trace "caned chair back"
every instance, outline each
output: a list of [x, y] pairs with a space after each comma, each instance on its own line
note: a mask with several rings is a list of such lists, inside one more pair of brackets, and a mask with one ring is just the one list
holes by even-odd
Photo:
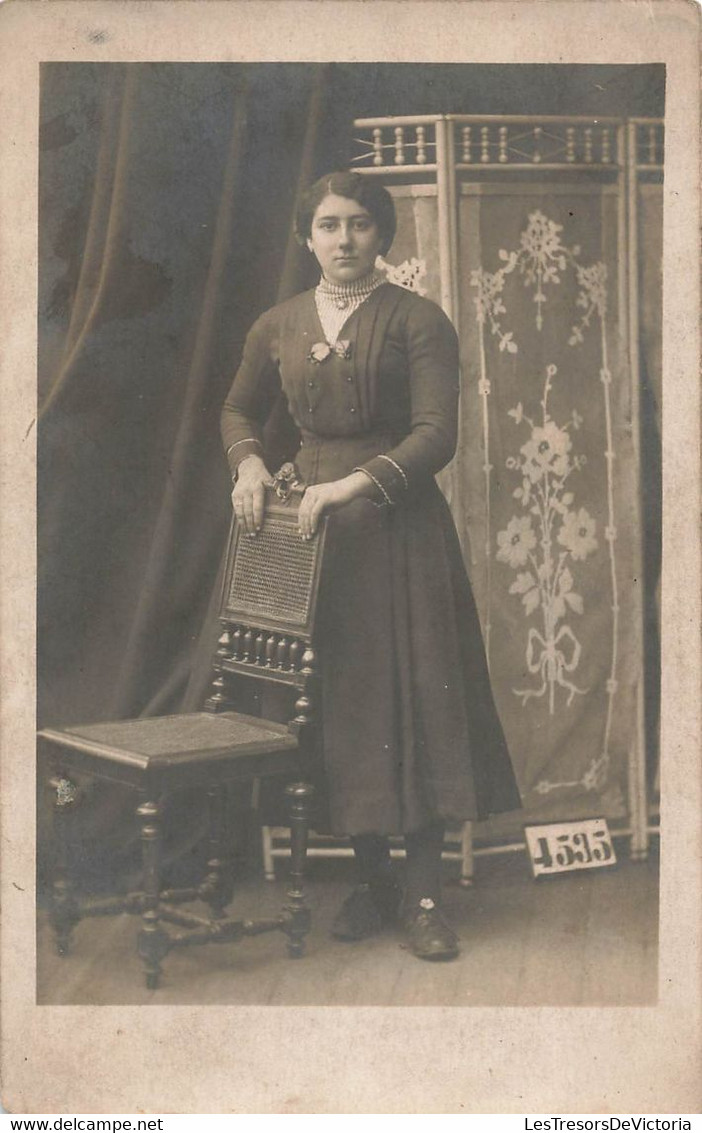
[[205, 706], [211, 711], [221, 711], [228, 707], [230, 678], [237, 675], [291, 686], [300, 692], [295, 707], [297, 724], [308, 723], [308, 684], [315, 674], [317, 666], [313, 638], [326, 529], [324, 520], [312, 540], [304, 541], [298, 531], [298, 510], [304, 489], [280, 479], [280, 473], [273, 484], [266, 488], [265, 515], [261, 531], [254, 536], [248, 536], [236, 519], [232, 523], [220, 605], [221, 634], [214, 664], [216, 675], [212, 694]]

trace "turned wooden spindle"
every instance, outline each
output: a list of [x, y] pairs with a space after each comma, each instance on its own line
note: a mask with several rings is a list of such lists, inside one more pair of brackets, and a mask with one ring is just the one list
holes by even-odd
[[247, 628], [243, 636], [243, 658], [245, 662], [252, 662], [254, 655], [254, 633], [252, 629]]
[[609, 128], [604, 128], [602, 132], [602, 144], [601, 159], [603, 164], [609, 164], [611, 161], [611, 132]]
[[231, 650], [233, 659], [240, 659], [242, 652], [242, 640], [243, 636], [241, 627], [236, 626], [231, 636]]
[[462, 128], [462, 152], [461, 159], [463, 163], [470, 164], [472, 160], [471, 148], [472, 146], [472, 133], [470, 125]]
[[543, 136], [543, 129], [539, 126], [535, 126], [533, 130], [534, 140], [534, 151], [532, 157], [533, 164], [539, 164], [542, 159], [542, 154], [540, 148]]
[[508, 135], [507, 127], [503, 126], [499, 128], [499, 155], [498, 159], [500, 163], [506, 163], [508, 160], [507, 145], [507, 133]]
[[488, 163], [490, 159], [489, 146], [489, 129], [486, 125], [481, 128], [481, 162]]
[[50, 918], [54, 932], [56, 948], [59, 955], [64, 957], [69, 952], [71, 932], [80, 919], [78, 904], [70, 879], [68, 858], [72, 824], [72, 816], [78, 793], [74, 784], [59, 771], [48, 783], [55, 792], [53, 803], [54, 847], [52, 896]]
[[395, 128], [395, 154], [394, 161], [396, 165], [404, 164], [405, 159], [404, 148], [404, 132], [403, 127], [399, 126]]
[[270, 634], [266, 641], [265, 648], [266, 668], [273, 668], [275, 663], [277, 646], [277, 638], [275, 634]]
[[142, 924], [138, 942], [139, 953], [145, 965], [147, 989], [156, 989], [161, 969], [160, 962], [168, 951], [168, 939], [160, 924], [159, 909], [160, 889], [161, 839], [161, 808], [157, 802], [148, 800], [139, 805], [137, 812], [141, 825], [143, 873]]
[[225, 844], [227, 797], [226, 787], [222, 785], [213, 785], [208, 788], [209, 846], [209, 855], [207, 865], [207, 873], [199, 889], [199, 897], [209, 904], [213, 918], [220, 920], [223, 916], [225, 907], [232, 897], [231, 871], [225, 870]]
[[303, 675], [310, 675], [316, 672], [317, 666], [317, 656], [315, 650], [309, 645], [305, 650], [302, 657], [302, 667], [301, 671]]
[[418, 164], [426, 164], [426, 140], [425, 127], [420, 125], [416, 129], [416, 159]]
[[593, 156], [593, 132], [592, 128], [588, 127], [584, 131], [584, 159], [585, 163], [591, 163]]
[[293, 639], [290, 643], [288, 660], [291, 671], [295, 671], [299, 668], [302, 651], [302, 643], [297, 639]]
[[566, 130], [566, 160], [569, 164], [575, 162], [575, 129], [569, 126]]
[[296, 726], [301, 727], [310, 723], [312, 718], [313, 706], [311, 698], [302, 693], [297, 699], [294, 706], [296, 715], [293, 722]]
[[380, 128], [375, 128], [373, 131], [373, 152], [374, 150], [373, 163], [376, 166], [383, 166], [383, 157], [382, 132]]
[[283, 670], [286, 666], [288, 655], [288, 648], [289, 644], [288, 639], [283, 635], [278, 642], [276, 654], [276, 668]]
[[[217, 671], [211, 683], [211, 691], [206, 703], [207, 710], [214, 712], [219, 711], [226, 701], [225, 691], [226, 687], [226, 681], [222, 671]], [[218, 638], [218, 646], [215, 656], [215, 668], [231, 658], [231, 635], [227, 629]]]
[[256, 664], [263, 666], [265, 663], [265, 652], [266, 636], [261, 630], [256, 637], [255, 646], [255, 654]]
[[284, 927], [288, 940], [288, 952], [291, 958], [298, 958], [302, 956], [306, 937], [310, 929], [311, 920], [304, 893], [304, 880], [307, 851], [311, 804], [315, 788], [305, 783], [289, 784], [285, 792], [289, 801], [291, 854], [290, 865], [290, 887], [287, 894], [288, 900], [285, 909], [288, 919]]
[[226, 687], [226, 682], [222, 673], [218, 673], [211, 683], [211, 691], [205, 706], [208, 711], [216, 712], [222, 708], [226, 701], [225, 691]]

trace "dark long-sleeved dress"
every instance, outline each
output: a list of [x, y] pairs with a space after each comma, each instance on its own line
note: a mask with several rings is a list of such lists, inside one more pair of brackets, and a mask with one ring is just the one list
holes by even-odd
[[339, 335], [349, 348], [314, 362], [310, 348], [325, 341], [312, 289], [261, 315], [247, 337], [243, 359], [222, 411], [222, 433], [232, 469], [249, 453], [263, 454], [263, 427], [282, 390], [301, 439], [295, 462], [304, 483], [313, 484], [336, 480], [361, 467], [369, 478], [373, 498], [359, 498], [330, 516], [317, 626], [322, 684], [322, 731], [328, 815], [332, 831], [345, 834], [410, 832], [437, 818], [460, 821], [519, 807], [520, 798], [491, 692], [479, 622], [450, 512], [434, 477], [455, 451], [459, 384], [457, 338], [451, 323], [435, 303], [394, 285], [383, 282], [349, 318]]

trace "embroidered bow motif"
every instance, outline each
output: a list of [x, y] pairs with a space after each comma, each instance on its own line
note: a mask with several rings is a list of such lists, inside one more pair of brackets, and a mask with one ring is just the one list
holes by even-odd
[[339, 340], [332, 346], [326, 342], [315, 343], [311, 348], [308, 357], [310, 361], [316, 364], [324, 363], [333, 353], [343, 359], [347, 360], [351, 358], [351, 344], [349, 340]]
[[[541, 675], [542, 683], [541, 688], [525, 690], [514, 689], [515, 693], [522, 698], [523, 706], [532, 697], [539, 698], [545, 694], [550, 684], [557, 684], [569, 692], [567, 703], [569, 707], [576, 693], [583, 695], [589, 690], [579, 688], [564, 675], [577, 669], [581, 654], [581, 645], [569, 626], [565, 625], [546, 639], [533, 627], [529, 630], [526, 658], [528, 670], [532, 673]], [[570, 650], [570, 659], [566, 654]]]

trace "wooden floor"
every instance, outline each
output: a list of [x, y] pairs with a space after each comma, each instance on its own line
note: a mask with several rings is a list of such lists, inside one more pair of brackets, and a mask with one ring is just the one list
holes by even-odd
[[[314, 925], [303, 960], [289, 961], [281, 933], [273, 933], [236, 944], [201, 946], [173, 951], [165, 960], [161, 988], [147, 992], [135, 946], [138, 919], [125, 915], [84, 921], [75, 929], [72, 953], [63, 959], [55, 955], [46, 913], [39, 916], [37, 958], [37, 1000], [38, 1004], [153, 1005], [173, 1004], [547, 1006], [655, 1004], [657, 993], [658, 880], [656, 859], [634, 864], [626, 859], [612, 869], [578, 873], [534, 881], [521, 854], [479, 859], [475, 886], [467, 891], [447, 882], [444, 895], [445, 911], [462, 940], [462, 955], [452, 963], [434, 964], [419, 961], [403, 948], [401, 935], [395, 931], [352, 945], [330, 939], [329, 925], [353, 878], [349, 861], [313, 861], [308, 889]], [[248, 917], [277, 914], [284, 899], [285, 883], [246, 882], [229, 911]]]

